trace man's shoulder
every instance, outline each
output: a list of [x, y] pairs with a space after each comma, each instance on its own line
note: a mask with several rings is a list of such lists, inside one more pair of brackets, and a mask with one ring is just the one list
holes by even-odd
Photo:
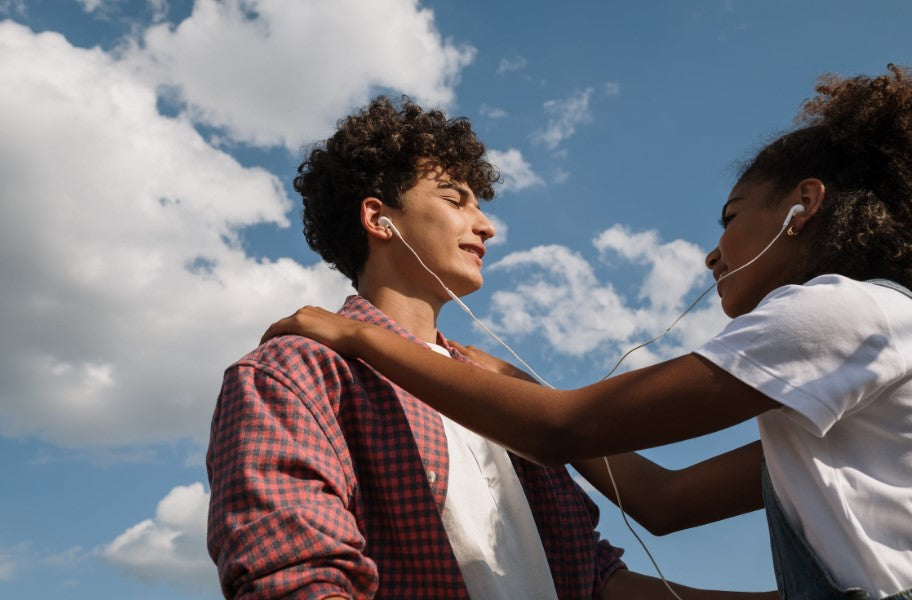
[[295, 335], [284, 335], [272, 339], [254, 349], [231, 365], [226, 370], [246, 368], [261, 371], [280, 373], [294, 380], [302, 375], [311, 376], [316, 372], [332, 371], [341, 369], [348, 371], [350, 361], [327, 346], [307, 337]]

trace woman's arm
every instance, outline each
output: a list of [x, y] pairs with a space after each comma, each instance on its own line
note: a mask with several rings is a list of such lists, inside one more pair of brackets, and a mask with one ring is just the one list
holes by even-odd
[[[634, 452], [577, 461], [573, 465], [594, 487], [613, 502], [619, 504], [604, 461], [609, 460], [612, 474], [620, 489], [624, 490], [621, 500], [625, 511], [654, 535], [661, 535], [713, 522], [762, 508], [763, 503], [760, 485], [763, 455], [760, 443], [756, 442], [680, 470], [667, 469]], [[513, 365], [472, 346], [463, 346], [450, 340], [449, 343], [475, 363], [488, 370], [528, 381], [535, 381], [531, 376]]]
[[[760, 484], [761, 477], [762, 449], [758, 441], [680, 470], [669, 470], [636, 453], [627, 453], [608, 457], [612, 472], [620, 490], [624, 511], [654, 535], [662, 535], [757, 510], [763, 506]], [[574, 462], [573, 466], [598, 490], [617, 505], [617, 500], [603, 457]]]
[[318, 308], [307, 307], [270, 327], [264, 338], [287, 333], [305, 334], [345, 355], [360, 357], [399, 385], [433, 407], [480, 434], [538, 462], [557, 465], [574, 460], [621, 453], [670, 443], [720, 430], [780, 405], [697, 355], [691, 354], [649, 367], [628, 372], [574, 391], [555, 390], [458, 362], [438, 354], [384, 329], [347, 319]]
[[[665, 585], [660, 579], [625, 570], [619, 570], [610, 576], [602, 591], [602, 600], [630, 599], [634, 598], [638, 600], [675, 600]], [[737, 592], [695, 589], [675, 583], [668, 582], [682, 600], [778, 600], [781, 596], [776, 592]]]

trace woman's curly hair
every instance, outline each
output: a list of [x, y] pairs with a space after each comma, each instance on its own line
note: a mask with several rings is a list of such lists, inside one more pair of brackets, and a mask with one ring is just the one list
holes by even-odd
[[826, 199], [803, 233], [809, 235], [811, 252], [802, 258], [803, 280], [825, 273], [836, 273], [860, 280], [883, 276], [912, 287], [912, 80], [907, 69], [890, 64], [887, 74], [876, 77], [861, 76], [843, 79], [833, 75], [822, 76], [815, 87], [817, 95], [805, 102], [795, 122], [802, 127], [781, 137], [762, 150], [743, 172], [741, 178], [769, 181], [776, 197], [788, 192], [804, 178], [819, 178], [825, 185]]
[[309, 246], [334, 268], [349, 278], [355, 287], [368, 255], [367, 235], [360, 222], [360, 203], [366, 197], [377, 197], [390, 207], [401, 208], [401, 195], [416, 184], [420, 176], [435, 168], [441, 168], [454, 180], [466, 183], [480, 199], [491, 200], [494, 196], [493, 184], [499, 180], [499, 174], [485, 158], [485, 148], [475, 135], [468, 120], [463, 118], [447, 119], [439, 109], [426, 111], [404, 96], [398, 107], [386, 96], [378, 96], [366, 107], [339, 122], [337, 132], [324, 142], [313, 147], [308, 158], [299, 166], [293, 188], [302, 195], [304, 233]]

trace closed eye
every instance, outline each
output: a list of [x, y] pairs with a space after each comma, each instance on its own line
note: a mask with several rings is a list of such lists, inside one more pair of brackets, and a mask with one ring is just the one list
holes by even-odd
[[724, 229], [729, 225], [734, 217], [733, 213], [728, 215], [723, 215], [718, 221], [719, 225]]

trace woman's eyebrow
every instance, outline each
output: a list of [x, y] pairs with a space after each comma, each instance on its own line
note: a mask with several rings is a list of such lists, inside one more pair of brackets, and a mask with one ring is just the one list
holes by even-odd
[[735, 196], [728, 199], [726, 203], [723, 205], [721, 213], [722, 217], [725, 217], [728, 206], [744, 198], [741, 196]]

